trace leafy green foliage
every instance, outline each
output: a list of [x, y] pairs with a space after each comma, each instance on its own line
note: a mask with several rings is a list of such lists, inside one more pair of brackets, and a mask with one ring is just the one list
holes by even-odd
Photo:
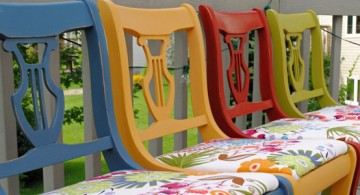
[[339, 101], [341, 104], [345, 104], [345, 100], [348, 99], [354, 95], [352, 90], [354, 87], [354, 83], [350, 80], [353, 74], [353, 72], [360, 57], [360, 55], [358, 55], [356, 59], [352, 65], [348, 72], [350, 74], [347, 77], [347, 83], [345, 84], [341, 84], [339, 90]]
[[[324, 63], [324, 73], [327, 86], [329, 85], [330, 71], [330, 56], [328, 55], [324, 55], [323, 61]], [[321, 108], [317, 100], [313, 98], [314, 99], [310, 99], [308, 103], [308, 112], [309, 112], [313, 111], [318, 110]], [[310, 89], [313, 89], [313, 84], [311, 79], [310, 79], [308, 85], [309, 90]], [[309, 77], [310, 78], [311, 78], [312, 73], [311, 68], [312, 64], [311, 63], [312, 60], [310, 59]], [[311, 58], [311, 55], [310, 56]]]
[[67, 88], [74, 84], [78, 84], [78, 85], [82, 86], [82, 70], [81, 63], [82, 57], [81, 59], [82, 54], [81, 49], [77, 47], [66, 47], [62, 49], [61, 49], [60, 53], [61, 67], [61, 82], [64, 87]]
[[63, 125], [64, 124], [69, 124], [67, 125], [74, 123], [80, 123], [80, 124], [84, 121], [84, 117], [83, 106], [77, 107], [79, 106], [75, 106], [69, 109], [65, 110], [64, 117]]

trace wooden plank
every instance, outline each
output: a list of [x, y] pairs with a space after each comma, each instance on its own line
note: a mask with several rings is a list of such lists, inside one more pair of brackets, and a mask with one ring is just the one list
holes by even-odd
[[[56, 165], [50, 166], [43, 168], [44, 188], [44, 192], [52, 191], [53, 190], [64, 186], [64, 167], [63, 163], [61, 163]], [[50, 64], [50, 71], [51, 77], [53, 81], [56, 85], [60, 86], [60, 55], [59, 48], [56, 49], [56, 50], [51, 53]], [[50, 110], [47, 110], [48, 118], [51, 118], [55, 112], [55, 101], [52, 96], [48, 92], [45, 97], [46, 99], [46, 107]], [[62, 135], [61, 133], [58, 140], [58, 144], [63, 142]], [[39, 52], [39, 59], [43, 58], [42, 57], [43, 52]], [[43, 49], [44, 45], [39, 44], [39, 49]]]
[[[329, 91], [331, 96], [337, 101], [338, 99], [339, 90], [340, 82], [340, 74], [341, 54], [341, 40], [333, 36], [332, 39], [331, 43], [331, 47], [330, 70], [330, 82]], [[332, 33], [338, 35], [342, 35], [342, 21], [343, 17], [341, 16], [333, 16], [333, 25]]]
[[[237, 117], [236, 120], [235, 125], [236, 123], [236, 125], [239, 129], [243, 130], [247, 128], [247, 116], [240, 116], [242, 117]], [[249, 62], [249, 58], [244, 56], [249, 56], [249, 47], [244, 47], [244, 53], [243, 53], [245, 60], [244, 58], [245, 64], [247, 64], [248, 66]], [[248, 33], [246, 39], [249, 40], [249, 35]]]
[[[185, 32], [176, 32], [174, 35], [174, 45], [173, 43], [174, 51], [174, 62], [175, 74], [174, 72], [175, 78], [175, 92], [176, 90], [175, 102], [174, 115], [176, 119], [183, 119], [187, 118], [188, 109], [187, 111], [188, 100], [187, 96], [188, 92], [188, 87], [187, 83], [184, 83], [182, 79], [183, 73], [183, 67], [188, 64], [187, 40]], [[182, 132], [174, 134], [174, 150], [179, 150], [183, 148], [187, 147], [187, 132], [186, 131]]]
[[[286, 13], [303, 12], [309, 9], [314, 10], [317, 14], [324, 15], [359, 15], [360, 3], [356, 0], [315, 0], [317, 1], [309, 0], [301, 0], [303, 1], [295, 0], [272, 0], [271, 4], [271, 8], [278, 10], [281, 12]], [[207, 4], [211, 6], [215, 9], [225, 11], [246, 11], [251, 9], [255, 7], [264, 8], [271, 0], [248, 1], [250, 0], [228, 0], [224, 1], [212, 0], [205, 0], [201, 1], [193, 0], [185, 0], [181, 1], [175, 0], [146, 0], [148, 1], [140, 0], [114, 0], [115, 3], [126, 6], [144, 8], [158, 8], [175, 7], [179, 6], [183, 3], [187, 3], [192, 5], [196, 10], [200, 4]], [[53, 0], [31, 0], [31, 2], [48, 2]], [[16, 0], [16, 2], [29, 2], [29, 0]], [[0, 0], [0, 2], [7, 2], [10, 0]], [[56, 0], [59, 1], [67, 1], [65, 0]]]
[[[158, 156], [162, 154], [163, 153], [162, 148], [163, 150], [163, 140], [162, 138], [159, 138], [155, 139], [148, 141], [149, 151], [153, 156]], [[150, 52], [153, 54], [158, 54], [160, 50], [161, 44], [159, 41], [155, 41], [157, 42], [152, 42], [149, 46]], [[152, 79], [150, 88], [152, 97], [155, 97], [155, 92], [153, 83], [154, 83], [153, 79]], [[148, 123], [150, 126], [154, 120], [150, 112], [149, 111], [148, 118]]]
[[[258, 35], [259, 34], [255, 33], [254, 56], [254, 73], [253, 77], [252, 102], [257, 102], [261, 101], [260, 88], [259, 73], [260, 69], [259, 64], [259, 50]], [[251, 125], [252, 127], [256, 127], [262, 125], [262, 118], [263, 112], [257, 112], [252, 114], [252, 121]]]
[[[92, 103], [91, 92], [89, 59], [86, 40], [84, 36], [82, 36], [82, 69], [83, 91], [83, 101], [84, 123], [84, 140], [85, 142], [93, 140], [97, 138], [96, 134], [96, 130], [94, 124]], [[89, 155], [85, 157], [85, 178], [88, 179], [101, 175], [101, 156], [99, 152], [95, 154]]]
[[[17, 157], [17, 146], [16, 123], [15, 118], [13, 114], [11, 103], [11, 95], [14, 91], [14, 78], [12, 72], [13, 72], [12, 61], [12, 55], [0, 49], [0, 113], [0, 162], [5, 162], [5, 161], [13, 159]], [[7, 194], [19, 194], [19, 184], [18, 175], [7, 178], [0, 180], [1, 185]], [[2, 41], [0, 43], [2, 46]]]
[[[310, 38], [310, 34], [309, 30], [306, 30], [303, 34], [301, 45], [302, 45], [301, 49], [301, 53], [303, 60], [305, 64], [305, 75], [304, 89], [308, 89], [309, 81], [309, 75], [310, 57], [310, 43], [311, 39]], [[308, 108], [308, 101], [304, 101], [297, 104], [297, 105], [300, 111], [304, 113], [307, 112]]]
[[[133, 37], [130, 35], [126, 33], [125, 36], [126, 43], [127, 47], [128, 59], [129, 67], [134, 67], [134, 62], [133, 58], [134, 60], [133, 49], [134, 49], [133, 44], [134, 44], [133, 41]], [[134, 73], [135, 69], [133, 68], [131, 68], [129, 72], [130, 72], [130, 81], [131, 87], [133, 84], [133, 78], [132, 80]], [[133, 95], [133, 94], [131, 91], [130, 93]]]
[[[183, 3], [187, 3], [192, 5], [197, 11], [199, 4], [206, 4], [212, 6], [214, 9], [226, 11], [245, 11], [250, 10], [255, 7], [264, 8], [268, 4], [269, 0], [250, 1], [246, 0], [228, 0], [224, 1], [212, 0], [205, 0], [201, 1], [191, 0], [184, 0], [180, 1], [176, 0], [146, 0], [148, 1], [140, 0], [114, 0], [114, 2], [121, 5], [134, 7], [145, 8], [162, 8], [175, 7], [179, 6]], [[273, 0], [271, 6], [278, 9], [278, 0]]]
[[316, 12], [317, 14], [322, 15], [359, 15], [360, 5], [359, 1], [357, 0], [317, 0], [316, 1], [312, 0], [281, 0], [279, 6], [279, 11], [282, 13], [286, 13], [303, 12], [309, 9], [310, 9]]

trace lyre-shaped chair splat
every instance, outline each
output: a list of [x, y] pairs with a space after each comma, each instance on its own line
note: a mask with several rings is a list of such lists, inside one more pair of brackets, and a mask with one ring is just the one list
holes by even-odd
[[[168, 34], [161, 36], [144, 36], [138, 37], [138, 44], [143, 47], [146, 57], [148, 64], [147, 71], [143, 80], [142, 86], [145, 99], [149, 109], [156, 121], [158, 121], [170, 118], [170, 115], [173, 109], [174, 104], [175, 92], [175, 86], [174, 79], [171, 75], [167, 69], [166, 58], [166, 48], [171, 42]], [[160, 54], [157, 56], [153, 56], [149, 49], [148, 40], [160, 40], [161, 42]], [[153, 78], [154, 82], [155, 94], [155, 101], [151, 94], [150, 88], [150, 84]], [[168, 96], [166, 97], [163, 78], [168, 82]]]
[[[47, 37], [48, 38], [30, 39], [9, 39], [3, 42], [5, 50], [13, 53], [19, 65], [20, 70], [21, 82], [17, 91], [12, 96], [13, 106], [18, 123], [22, 128], [28, 138], [34, 146], [39, 146], [57, 142], [60, 133], [63, 120], [64, 108], [64, 95], [61, 89], [56, 86], [51, 79], [49, 63], [51, 51], [56, 49], [57, 45], [57, 41], [54, 36], [53, 38]], [[23, 44], [25, 43], [44, 43], [45, 47], [42, 60], [41, 58], [37, 64], [28, 64], [24, 59], [18, 47], [19, 44]], [[27, 92], [30, 88], [33, 107], [34, 117], [34, 127], [29, 123], [21, 106]], [[48, 122], [47, 109], [45, 103], [45, 89], [54, 97], [56, 102], [55, 113], [50, 123]]]
[[300, 33], [292, 34], [288, 33], [286, 36], [286, 41], [289, 48], [289, 52], [290, 52], [288, 65], [289, 77], [291, 85], [295, 88], [296, 92], [302, 90], [304, 85], [305, 79], [305, 65], [301, 55], [301, 50], [300, 52], [302, 36]]
[[[244, 49], [244, 45], [246, 42], [246, 34], [241, 34], [239, 35], [225, 35], [224, 40], [228, 46], [230, 53], [230, 65], [227, 71], [228, 82], [233, 95], [236, 102], [241, 102], [246, 101], [249, 89], [249, 84], [250, 76], [249, 69], [244, 60], [244, 55], [243, 53]], [[238, 48], [235, 49], [233, 44], [232, 39], [239, 41]], [[244, 74], [244, 79], [243, 77]]]

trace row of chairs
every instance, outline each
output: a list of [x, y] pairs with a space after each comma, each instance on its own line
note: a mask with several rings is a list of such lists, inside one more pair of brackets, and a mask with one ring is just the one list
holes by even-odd
[[[302, 30], [309, 28], [314, 38], [321, 32], [314, 12], [284, 15], [270, 9], [267, 13], [268, 19], [259, 8], [248, 12], [219, 12], [203, 4], [199, 8], [206, 39], [206, 57], [199, 18], [193, 7], [187, 4], [172, 9], [142, 9], [119, 6], [108, 0], [99, 0], [97, 7], [92, 0], [49, 3], [1, 3], [0, 33], [4, 50], [12, 53], [21, 68], [21, 83], [10, 99], [18, 124], [34, 147], [23, 156], [0, 164], [0, 179], [102, 151], [111, 173], [47, 193], [54, 194], [200, 194], [315, 194], [323, 191], [330, 194], [356, 194], [358, 175], [357, 156], [359, 152], [359, 143], [337, 140], [350, 138], [337, 134], [330, 139], [322, 134], [312, 137], [313, 132], [297, 137], [282, 138], [284, 134], [300, 129], [298, 134], [318, 125], [323, 133], [328, 131], [326, 124], [330, 127], [342, 127], [347, 120], [334, 120], [321, 112], [305, 114], [311, 118], [298, 118], [305, 115], [294, 116], [282, 98], [287, 98], [287, 104], [294, 104], [308, 95], [314, 97], [318, 94], [322, 106], [328, 106], [330, 102], [325, 83], [315, 85], [315, 93], [301, 89], [304, 78], [304, 61], [298, 56]], [[73, 30], [83, 30], [89, 55], [91, 93], [94, 123], [98, 138], [92, 141], [73, 145], [56, 143], [61, 133], [64, 114], [64, 95], [62, 89], [55, 85], [50, 71], [51, 65], [49, 61], [52, 53], [58, 46], [58, 34]], [[178, 119], [172, 117], [175, 101], [175, 82], [166, 65], [166, 47], [171, 44], [169, 36], [176, 31], [185, 31], [187, 39], [190, 69], [190, 86], [193, 117]], [[142, 84], [143, 95], [154, 122], [147, 128], [139, 131], [135, 121], [126, 41], [125, 34], [134, 36], [146, 55], [148, 65]], [[143, 142], [187, 130], [197, 128], [204, 142], [194, 146], [155, 157], [148, 152]], [[256, 31], [259, 42], [260, 89], [262, 101], [254, 103], [248, 102], [250, 76], [248, 67], [245, 62], [243, 50], [249, 31]], [[234, 123], [236, 117], [264, 109], [271, 122], [257, 128], [242, 131]], [[18, 45], [40, 43], [45, 45], [42, 59], [37, 64], [30, 64], [24, 60]], [[235, 103], [229, 107], [224, 90], [223, 66], [221, 40], [227, 44], [230, 57], [227, 73], [228, 85]], [[321, 44], [312, 43], [313, 71], [322, 71]], [[28, 121], [21, 104], [26, 95], [31, 95], [35, 120], [33, 125]], [[148, 45], [153, 39], [161, 42], [160, 55], [153, 55]], [[345, 116], [357, 109], [356, 107], [328, 107]], [[51, 114], [45, 99], [51, 95], [55, 103], [55, 110]], [[279, 82], [292, 83], [291, 89], [283, 84], [284, 92], [277, 88]], [[0, 187], [0, 194], [6, 194], [4, 190]], [[275, 64], [273, 72], [272, 59], [273, 55]], [[234, 40], [240, 43], [234, 48]], [[271, 39], [267, 19], [271, 29]], [[169, 87], [165, 91], [164, 83]], [[320, 73], [313, 77], [320, 78]], [[290, 109], [298, 109], [293, 105]], [[336, 105], [334, 100], [331, 105]]]

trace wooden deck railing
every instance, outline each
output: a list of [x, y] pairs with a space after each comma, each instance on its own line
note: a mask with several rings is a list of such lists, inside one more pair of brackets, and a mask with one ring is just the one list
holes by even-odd
[[[258, 7], [263, 8], [268, 5], [282, 13], [287, 13], [302, 12], [308, 9], [313, 9], [318, 15], [331, 15], [333, 18], [333, 27], [332, 32], [338, 35], [342, 35], [342, 16], [347, 15], [360, 15], [360, 3], [356, 0], [319, 0], [315, 1], [311, 0], [256, 0], [181, 0], [114, 0], [115, 2], [125, 6], [149, 8], [175, 7], [183, 3], [187, 3], [191, 4], [196, 8], [201, 4], [208, 4], [218, 10], [229, 11], [242, 11], [249, 10], [254, 7]], [[12, 68], [7, 65], [13, 61], [10, 55], [0, 50], [0, 156], [0, 162], [13, 158], [17, 155], [15, 118], [12, 115], [12, 109], [9, 104], [10, 100], [10, 96], [13, 92], [13, 83]], [[337, 99], [340, 82], [340, 68], [341, 40], [334, 37], [331, 42], [331, 70], [330, 91], [333, 97]], [[89, 74], [86, 61], [83, 62], [84, 86], [84, 109], [85, 117], [84, 125], [86, 131], [85, 140], [90, 140], [95, 136], [91, 113], [92, 113], [91, 105], [89, 99], [90, 87], [86, 85]], [[44, 190], [47, 191], [64, 186], [64, 170], [63, 165], [56, 165], [44, 169]], [[179, 68], [187, 63], [187, 52], [185, 48], [184, 34], [175, 33], [175, 53], [174, 64], [175, 68]], [[179, 83], [176, 87], [177, 93], [175, 109], [175, 115], [177, 118], [186, 117], [187, 113], [187, 87]], [[100, 174], [100, 155], [95, 155], [86, 158], [86, 179]], [[18, 176], [10, 178], [1, 180], [1, 184], [9, 194], [19, 194]], [[150, 152], [154, 155], [158, 155], [162, 153], [162, 140], [154, 140], [149, 143]], [[186, 134], [179, 134], [175, 136], [175, 144], [174, 149], [179, 149], [186, 146]], [[304, 45], [304, 60], [308, 62], [309, 56], [310, 45]], [[252, 125], [261, 125], [261, 117], [258, 115], [253, 117]], [[175, 71], [175, 80], [181, 80], [182, 70], [180, 69]], [[59, 64], [59, 60], [51, 61], [54, 65]], [[132, 49], [130, 46], [128, 54], [133, 55]], [[29, 0], [12, 0], [22, 2], [29, 2]], [[306, 110], [306, 104], [303, 104], [301, 109]], [[32, 0], [35, 2], [51, 0]], [[309, 39], [309, 35], [304, 37], [305, 41]], [[240, 127], [244, 127], [244, 123], [239, 123]], [[132, 42], [131, 38], [127, 37], [130, 44]], [[59, 54], [56, 54], [53, 59], [57, 59]], [[54, 70], [54, 74], [58, 74], [58, 71]], [[256, 83], [254, 89], [258, 88]], [[258, 98], [259, 94], [253, 97]], [[82, 55], [86, 56], [87, 52]]]

